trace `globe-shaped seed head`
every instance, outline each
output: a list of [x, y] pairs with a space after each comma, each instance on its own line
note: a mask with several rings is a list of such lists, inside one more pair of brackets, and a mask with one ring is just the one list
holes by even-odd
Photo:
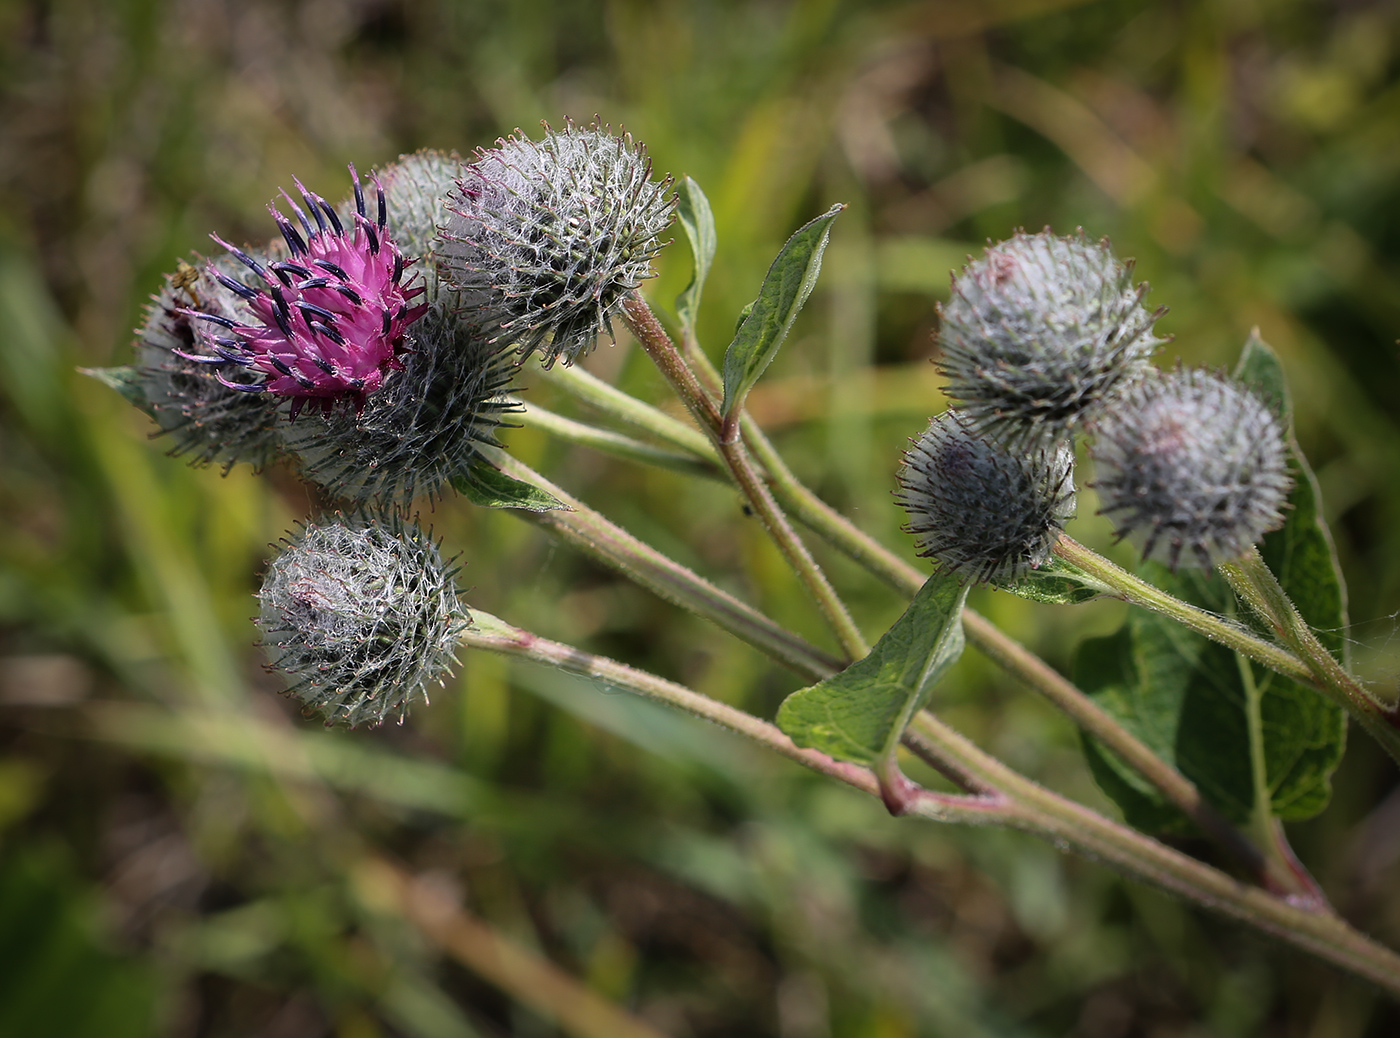
[[326, 724], [378, 725], [395, 713], [401, 722], [413, 701], [426, 698], [426, 686], [441, 681], [454, 663], [458, 637], [471, 621], [459, 601], [452, 576], [432, 539], [420, 529], [391, 517], [341, 516], [307, 527], [291, 538], [267, 570], [259, 596], [262, 605], [258, 621], [271, 668], [286, 675], [289, 694], [326, 718]]
[[915, 535], [919, 553], [974, 582], [1014, 582], [1047, 562], [1055, 538], [1076, 509], [1072, 451], [1065, 442], [1049, 448], [1011, 451], [974, 431], [972, 423], [961, 413], [951, 410], [936, 416], [904, 456], [896, 499], [910, 514], [906, 530]]
[[1138, 545], [1143, 557], [1178, 566], [1206, 567], [1241, 556], [1268, 532], [1281, 526], [1291, 485], [1288, 450], [1278, 419], [1260, 399], [1238, 383], [1203, 370], [1179, 370], [1138, 383], [1097, 420], [1092, 455], [1101, 511], [1114, 522], [1117, 535]]
[[949, 381], [946, 390], [976, 429], [1011, 447], [1053, 445], [1093, 418], [1109, 398], [1145, 373], [1149, 357], [1163, 341], [1152, 334], [1153, 324], [1163, 311], [1149, 312], [1141, 302], [1148, 286], [1132, 284], [1131, 265], [1117, 261], [1107, 241], [1092, 242], [1082, 234], [1061, 238], [1048, 230], [1032, 235], [1022, 233], [986, 249], [986, 254], [953, 278], [951, 299], [941, 307], [940, 368]]
[[592, 350], [601, 331], [612, 335], [611, 319], [628, 293], [654, 274], [650, 261], [665, 243], [660, 239], [672, 220], [675, 199], [669, 192], [670, 180], [654, 181], [644, 147], [595, 125], [582, 129], [571, 124], [561, 131], [548, 130], [541, 142], [512, 135], [465, 168], [449, 206], [453, 214], [444, 231], [443, 273], [479, 311], [483, 324], [495, 324], [501, 340], [518, 345], [523, 356], [541, 350], [547, 367], [561, 356], [567, 364]]
[[[253, 374], [231, 359], [210, 363], [192, 357], [199, 353], [199, 313], [231, 321], [239, 310], [240, 297], [213, 276], [200, 259], [197, 264], [181, 263], [149, 305], [142, 324], [136, 331], [134, 369], [145, 405], [163, 433], [174, 442], [169, 454], [188, 457], [192, 465], [222, 464], [225, 475], [237, 462], [247, 462], [259, 470], [280, 453], [277, 398], [242, 392], [227, 384], [246, 380]], [[237, 279], [243, 268], [225, 257], [208, 265], [226, 278]]]

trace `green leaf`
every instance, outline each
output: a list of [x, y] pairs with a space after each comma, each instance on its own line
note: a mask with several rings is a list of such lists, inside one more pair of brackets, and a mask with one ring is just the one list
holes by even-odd
[[476, 505], [493, 508], [515, 508], [538, 512], [568, 508], [564, 504], [547, 492], [533, 485], [508, 476], [483, 459], [476, 459], [465, 473], [451, 478], [452, 487]]
[[965, 647], [961, 614], [968, 589], [956, 576], [940, 570], [930, 577], [901, 618], [885, 634], [868, 655], [835, 676], [791, 694], [783, 703], [777, 717], [778, 726], [800, 746], [814, 748], [840, 760], [870, 765], [891, 755], [911, 717], [926, 701], [933, 686], [956, 661]]
[[755, 305], [755, 301], [751, 301], [742, 307], [735, 321], [735, 333], [737, 334], [739, 330], [747, 320], [753, 310]]
[[129, 366], [102, 368], [78, 368], [79, 373], [89, 376], [117, 391], [132, 404], [152, 418], [155, 417], [153, 407], [148, 403], [142, 378], [136, 368]]
[[694, 263], [692, 280], [676, 300], [677, 315], [683, 328], [693, 328], [697, 318], [703, 287], [714, 258], [717, 247], [717, 238], [712, 211], [707, 198], [697, 183], [690, 176], [684, 176], [677, 188], [677, 217], [690, 244]]
[[724, 397], [722, 407], [723, 416], [727, 419], [741, 406], [746, 395], [772, 360], [814, 287], [834, 219], [846, 206], [838, 204], [793, 234], [771, 265], [750, 312], [739, 327], [725, 354], [723, 369]]
[[[1074, 670], [1076, 683], [1145, 743], [1196, 783], [1208, 800], [1234, 821], [1249, 822], [1256, 800], [1249, 722], [1249, 696], [1257, 697], [1266, 784], [1264, 797], [1274, 815], [1285, 820], [1309, 819], [1325, 806], [1330, 795], [1330, 777], [1344, 750], [1346, 713], [1312, 689], [1283, 678], [1155, 614], [1135, 611], [1116, 635], [1087, 642], [1079, 649]], [[1284, 527], [1266, 536], [1260, 553], [1325, 646], [1342, 660], [1345, 652], [1345, 589], [1329, 535], [1319, 515], [1317, 484], [1289, 429], [1289, 441], [1296, 483]], [[1185, 831], [1189, 824], [1121, 761], [1086, 736], [1086, 757], [1102, 789], [1120, 805], [1130, 823], [1144, 829]], [[1276, 355], [1255, 333], [1246, 345], [1234, 375], [1260, 394], [1288, 427], [1291, 419], [1287, 384]], [[1186, 570], [1174, 576], [1158, 565], [1144, 565], [1139, 571], [1156, 585], [1218, 614], [1238, 609], [1221, 576]]]
[[1089, 601], [1101, 596], [1113, 594], [1113, 590], [1071, 564], [1053, 556], [1050, 561], [1027, 576], [1013, 583], [996, 584], [1002, 589], [1032, 601], [1049, 604], [1077, 604]]

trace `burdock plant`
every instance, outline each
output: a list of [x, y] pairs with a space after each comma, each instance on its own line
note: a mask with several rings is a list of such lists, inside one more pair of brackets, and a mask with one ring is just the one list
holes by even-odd
[[1206, 568], [1241, 557], [1268, 532], [1282, 526], [1289, 490], [1288, 451], [1278, 422], [1262, 401], [1243, 386], [1205, 371], [1178, 371], [1143, 381], [1133, 387], [1097, 424], [1093, 452], [1102, 512], [1112, 518], [1119, 536], [1132, 539], [1145, 558], [1159, 559], [1174, 568], [1182, 564]]
[[[353, 177], [353, 198], [337, 209], [302, 185], [273, 212], [283, 246], [242, 249], [168, 282], [137, 338], [138, 365], [96, 373], [150, 412], [195, 460], [264, 462], [279, 452], [330, 496], [380, 509], [311, 518], [268, 567], [261, 594], [263, 641], [292, 694], [332, 723], [372, 726], [397, 717], [448, 671], [458, 647], [482, 649], [581, 673], [705, 718], [882, 800], [893, 814], [1022, 830], [1246, 923], [1400, 995], [1400, 958], [1342, 921], [1287, 846], [1279, 822], [1320, 811], [1349, 714], [1400, 761], [1400, 716], [1349, 674], [1339, 638], [1325, 646], [1314, 631], [1345, 628], [1344, 595], [1306, 462], [1292, 439], [1283, 366], [1257, 336], [1248, 343], [1233, 378], [1153, 367], [1155, 312], [1107, 242], [1043, 232], [992, 245], [955, 278], [938, 337], [951, 400], [890, 473], [914, 539], [894, 549], [862, 531], [799, 481], [743, 405], [811, 292], [839, 205], [797, 231], [776, 258], [718, 368], [706, 354], [694, 321], [717, 240], [707, 200], [695, 181], [655, 177], [641, 145], [603, 128], [570, 126], [536, 140], [514, 135], [465, 164], [436, 152], [407, 157], [378, 175], [373, 205]], [[549, 640], [462, 603], [435, 543], [402, 516], [417, 498], [449, 510], [454, 489], [478, 506], [503, 508], [750, 644], [802, 679], [772, 723], [645, 671]], [[628, 533], [503, 450], [496, 431], [511, 416], [579, 445], [706, 478], [728, 480], [794, 569], [831, 633], [819, 647]], [[938, 682], [970, 644], [1080, 725], [1093, 772], [1133, 825], [1116, 821], [1034, 783], [950, 727], [939, 715]], [[1045, 603], [1068, 605], [1107, 594], [1139, 606], [1118, 634], [1079, 646], [1075, 684], [964, 604], [981, 582]], [[689, 412], [691, 425], [568, 364], [624, 322]], [[907, 597], [908, 609], [872, 645], [792, 520]], [[1131, 574], [1072, 540], [1074, 438], [1089, 438], [1102, 508], [1147, 559]], [[639, 293], [675, 208], [693, 253], [695, 276], [677, 304], [679, 346]], [[560, 389], [585, 401], [606, 427], [515, 405], [505, 390], [532, 352]], [[1219, 847], [1221, 868], [1153, 838], [1158, 830], [1203, 834]], [[952, 789], [927, 788], [903, 774], [903, 751], [923, 759]], [[1150, 560], [1203, 567], [1225, 580], [1178, 576]], [[1289, 768], [1300, 745], [1316, 766]]]

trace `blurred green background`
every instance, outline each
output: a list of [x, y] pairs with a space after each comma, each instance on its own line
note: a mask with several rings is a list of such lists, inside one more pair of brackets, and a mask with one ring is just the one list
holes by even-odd
[[[943, 404], [932, 365], [935, 304], [964, 255], [1018, 227], [1107, 234], [1170, 308], [1163, 361], [1230, 366], [1253, 325], [1282, 353], [1351, 590], [1353, 654], [1362, 675], [1391, 688], [1400, 674], [1400, 16], [1395, 3], [1228, 0], [1145, 4], [1107, 0], [457, 2], [446, 0], [0, 0], [0, 1034], [32, 1036], [543, 1036], [589, 1033], [586, 1006], [552, 1018], [532, 1006], [553, 968], [662, 1033], [677, 1036], [1363, 1036], [1400, 1034], [1400, 1009], [1313, 961], [1022, 836], [893, 821], [870, 802], [707, 728], [579, 681], [479, 654], [405, 726], [344, 734], [299, 717], [259, 665], [251, 595], [270, 542], [319, 505], [290, 472], [197, 471], [167, 457], [144, 417], [75, 367], [129, 362], [131, 330], [163, 274], [218, 232], [236, 242], [273, 236], [264, 204], [294, 176], [333, 199], [347, 188], [346, 162], [367, 168], [423, 146], [470, 151], [515, 128], [598, 116], [646, 141], [659, 171], [693, 175], [713, 200], [721, 245], [700, 328], [715, 356], [788, 232], [843, 200], [820, 288], [751, 404], [800, 474], [890, 545], [911, 552], [889, 495], [901, 448]], [[635, 662], [768, 717], [797, 681], [714, 629], [655, 601], [511, 517], [450, 501], [424, 515], [461, 559], [468, 600], [540, 632]], [[730, 492], [625, 466], [517, 429], [510, 448], [635, 532], [826, 645], [802, 591]], [[1327, 813], [1289, 833], [1340, 909], [1381, 940], [1400, 944], [1400, 789], [1393, 766], [1356, 734]], [[1102, 808], [1068, 723], [971, 653], [934, 699], [944, 716], [1035, 777]], [[974, 604], [1064, 668], [1077, 640], [1114, 629], [1124, 613], [1112, 603], [1057, 609], [979, 592]], [[895, 595], [822, 554], [872, 638], [903, 608]], [[599, 349], [587, 366], [642, 395], [664, 401], [660, 380], [625, 340]], [[664, 311], [690, 275], [679, 243], [647, 290]], [[1106, 533], [1087, 495], [1071, 533], [1102, 547]], [[523, 953], [495, 974], [482, 964], [499, 938]], [[567, 408], [544, 384], [530, 398]]]

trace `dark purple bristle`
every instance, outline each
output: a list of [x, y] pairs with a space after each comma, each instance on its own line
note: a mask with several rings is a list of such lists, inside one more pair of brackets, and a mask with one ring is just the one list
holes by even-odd
[[348, 167], [350, 173], [352, 177], [357, 212], [362, 219], [366, 216], [364, 197], [363, 192], [355, 166], [352, 162]]

